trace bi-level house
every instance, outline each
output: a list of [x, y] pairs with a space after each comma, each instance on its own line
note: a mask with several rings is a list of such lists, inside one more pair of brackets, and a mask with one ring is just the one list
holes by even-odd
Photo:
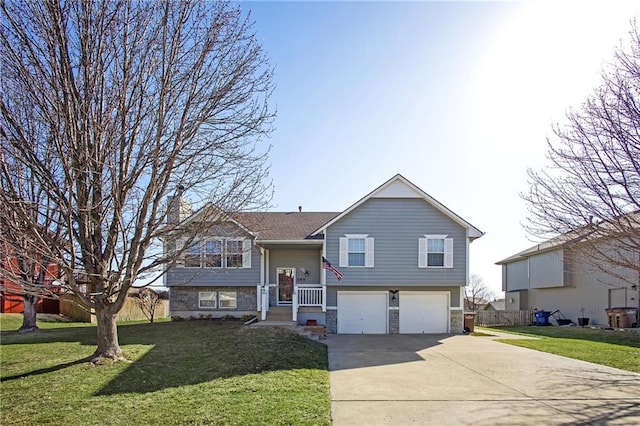
[[[604, 264], [597, 267], [588, 258], [588, 253], [582, 253], [580, 249], [580, 241], [571, 234], [566, 234], [536, 245], [497, 262], [502, 268], [502, 290], [506, 292], [505, 310], [538, 310], [553, 311], [558, 310], [575, 323], [579, 323], [578, 318], [589, 318], [589, 325], [610, 325], [611, 319], [606, 311], [610, 308], [630, 308], [638, 312], [640, 308], [640, 275], [636, 269]], [[640, 253], [628, 251], [627, 256], [634, 256], [640, 263]], [[629, 318], [629, 324], [638, 324], [637, 318]]]
[[[400, 175], [396, 175], [342, 212], [250, 212], [231, 215], [188, 249], [180, 263], [165, 274], [165, 284], [170, 290], [170, 315], [185, 318], [255, 315], [267, 321], [274, 312], [283, 313], [294, 323], [324, 325], [329, 333], [357, 334], [364, 333], [454, 333], [463, 331], [463, 289], [469, 277], [469, 244], [483, 233]], [[180, 218], [179, 212], [170, 216], [174, 221]]]

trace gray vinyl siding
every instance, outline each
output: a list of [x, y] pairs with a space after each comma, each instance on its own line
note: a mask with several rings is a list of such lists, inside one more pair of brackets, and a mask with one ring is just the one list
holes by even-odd
[[527, 259], [515, 262], [504, 265], [506, 269], [506, 273], [502, 276], [506, 277], [506, 284], [505, 289], [506, 291], [523, 290], [529, 288], [528, 267], [528, 260]]
[[[194, 267], [183, 267], [179, 263], [166, 272], [165, 283], [166, 287], [179, 286], [238, 286], [257, 285], [260, 281], [260, 255], [259, 248], [253, 243], [251, 253], [251, 268], [216, 268]], [[213, 224], [207, 229], [202, 231], [202, 238], [249, 238], [250, 236], [246, 231], [231, 222]]]
[[580, 282], [578, 287], [566, 287], [556, 288], [534, 289], [527, 291], [527, 308], [550, 311], [560, 310], [562, 314], [566, 316], [577, 324], [577, 318], [583, 316], [581, 308], [584, 308], [584, 316], [590, 318], [590, 325], [607, 325], [608, 321], [607, 315], [605, 309], [609, 307], [609, 299], [610, 287], [597, 282], [595, 278], [586, 276]]
[[[460, 308], [460, 291], [461, 287], [457, 286], [422, 286], [418, 287], [414, 286], [399, 286], [395, 285], [377, 286], [352, 286], [337, 285], [335, 286], [327, 286], [327, 307], [337, 307], [337, 291], [378, 291], [399, 290], [400, 292], [405, 291], [446, 291], [450, 292], [450, 298], [451, 308]], [[398, 302], [394, 303], [391, 300], [392, 295], [390, 293], [389, 298], [389, 306], [398, 306]]]
[[522, 295], [526, 295], [526, 291], [515, 291], [511, 292], [505, 292], [505, 310], [508, 311], [527, 309], [526, 304], [522, 302]]
[[[512, 299], [514, 308], [519, 304], [519, 309], [535, 309], [549, 311], [559, 310], [576, 324], [578, 318], [584, 316], [589, 318], [589, 325], [608, 325], [608, 319], [605, 309], [611, 307], [612, 297], [623, 292], [634, 308], [639, 306], [640, 294], [639, 289], [631, 289], [632, 284], [638, 282], [638, 271], [617, 269], [616, 276], [602, 271], [596, 268], [585, 258], [575, 251], [570, 252], [559, 250], [531, 257], [531, 264], [532, 288], [517, 292], [510, 292], [506, 294], [507, 302]], [[564, 280], [564, 286], [544, 286], [543, 276], [550, 282], [556, 281], [562, 276]], [[516, 264], [527, 264], [525, 260], [506, 265], [508, 272], [511, 268], [514, 273], [516, 265], [521, 272], [523, 268]], [[512, 282], [508, 280], [507, 285], [510, 290], [514, 290]], [[564, 259], [564, 264], [561, 269], [558, 265], [559, 259]], [[541, 270], [545, 267], [549, 269], [544, 276]], [[532, 283], [535, 278], [538, 287], [534, 288]], [[507, 280], [511, 279], [507, 272]], [[551, 320], [551, 324], [555, 324], [555, 320]], [[539, 262], [533, 260], [539, 257]]]
[[[277, 249], [273, 249], [269, 251], [269, 283], [273, 284], [277, 284], [277, 268], [296, 268], [296, 278], [297, 284], [320, 284], [321, 257], [321, 253], [320, 249], [297, 250]], [[302, 272], [302, 267], [310, 273], [306, 278]]]
[[[366, 234], [374, 239], [374, 267], [338, 267], [344, 274], [343, 285], [367, 286], [373, 284], [387, 284], [425, 286], [465, 285], [467, 281], [467, 248], [466, 229], [455, 222], [422, 199], [373, 198], [368, 200], [327, 229], [326, 236], [326, 253], [328, 260], [336, 266], [339, 266], [339, 239], [347, 234]], [[453, 268], [418, 268], [418, 241], [426, 234], [446, 235], [453, 240]], [[327, 272], [327, 284], [338, 283], [333, 274]]]
[[254, 244], [251, 251], [251, 268], [224, 268], [184, 267], [176, 265], [166, 273], [166, 286], [170, 287], [175, 286], [246, 286], [250, 285], [254, 286], [260, 283], [260, 255], [258, 247]]
[[556, 250], [554, 251], [538, 254], [529, 258], [529, 266], [530, 288], [541, 288], [560, 287], [564, 286], [564, 277], [563, 250]]

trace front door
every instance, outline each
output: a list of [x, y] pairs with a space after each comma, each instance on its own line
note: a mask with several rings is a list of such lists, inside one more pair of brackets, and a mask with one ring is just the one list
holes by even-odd
[[295, 268], [277, 268], [278, 282], [278, 304], [292, 304], [292, 296], [294, 287], [295, 277]]

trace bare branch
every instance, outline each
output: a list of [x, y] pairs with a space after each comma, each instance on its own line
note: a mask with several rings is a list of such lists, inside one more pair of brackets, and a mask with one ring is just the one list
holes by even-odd
[[566, 123], [553, 126], [554, 137], [548, 141], [548, 166], [542, 170], [529, 170], [529, 192], [522, 195], [528, 205], [529, 215], [526, 226], [530, 233], [539, 239], [547, 239], [562, 235], [563, 245], [588, 259], [597, 269], [609, 272], [620, 268], [640, 271], [640, 118], [640, 34], [633, 20], [628, 45], [621, 45], [616, 51], [612, 61], [602, 72], [602, 82], [578, 109], [569, 110], [566, 115]]
[[[270, 196], [267, 161], [269, 146], [265, 144], [275, 115], [268, 104], [272, 89], [272, 69], [253, 32], [251, 22], [235, 3], [224, 2], [176, 1], [158, 2], [68, 2], [61, 0], [38, 2], [6, 1], [0, 2], [0, 67], [0, 119], [6, 179], [15, 181], [24, 169], [35, 191], [29, 197], [15, 185], [7, 187], [2, 196], [12, 208], [11, 224], [20, 222], [32, 247], [41, 250], [66, 272], [66, 286], [97, 312], [99, 344], [97, 355], [120, 358], [114, 319], [137, 276], [152, 268], [173, 266], [177, 253], [151, 249], [158, 238], [169, 238], [176, 225], [166, 223], [167, 199], [180, 186], [188, 193], [196, 208], [212, 204], [225, 213], [266, 205]], [[30, 212], [30, 204], [48, 221], [36, 220]], [[87, 283], [78, 282], [79, 275], [86, 277]], [[46, 194], [45, 202], [35, 195]], [[99, 327], [104, 320], [111, 325]]]

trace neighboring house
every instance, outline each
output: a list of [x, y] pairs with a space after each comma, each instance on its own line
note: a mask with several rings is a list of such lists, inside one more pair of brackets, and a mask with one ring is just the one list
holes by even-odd
[[[238, 213], [205, 231], [203, 237], [187, 250], [181, 261], [165, 274], [165, 284], [170, 290], [171, 316], [187, 318], [257, 315], [262, 320], [268, 320], [277, 313], [299, 324], [311, 322], [326, 326], [328, 333], [455, 333], [463, 330], [463, 287], [467, 284], [469, 273], [469, 243], [484, 234], [399, 174], [342, 212]], [[181, 200], [169, 204], [180, 207], [178, 211], [170, 212], [168, 220], [197, 220], [198, 211], [190, 216]], [[173, 242], [165, 242], [168, 250]]]
[[[20, 271], [16, 257], [4, 257], [0, 262], [0, 268], [10, 272], [5, 274], [0, 272], [0, 313], [24, 313], [24, 298], [25, 292], [23, 287], [11, 279], [12, 274], [16, 274]], [[59, 267], [54, 264], [46, 265], [46, 271], [44, 275], [44, 286], [43, 293], [46, 292], [52, 296], [57, 296], [60, 292], [61, 288], [55, 282], [61, 275]], [[59, 299], [50, 297], [42, 297], [38, 299], [36, 307], [38, 313], [60, 314]]]
[[464, 300], [464, 307], [465, 311], [473, 312], [481, 309], [489, 303], [488, 301], [483, 298], [469, 298], [465, 297]]
[[480, 308], [480, 310], [489, 311], [504, 311], [505, 309], [505, 299], [500, 299], [495, 301], [489, 302], [484, 305]]
[[638, 287], [640, 279], [638, 272], [628, 269], [611, 267], [611, 273], [602, 272], [602, 268], [597, 269], [581, 255], [575, 242], [560, 237], [532, 247], [496, 263], [502, 266], [502, 283], [505, 293], [505, 307], [506, 311], [535, 309], [549, 311], [559, 310], [564, 315], [577, 324], [577, 318], [583, 317], [590, 318], [589, 325], [608, 325], [608, 316], [605, 309], [615, 307], [639, 307], [639, 294]]

